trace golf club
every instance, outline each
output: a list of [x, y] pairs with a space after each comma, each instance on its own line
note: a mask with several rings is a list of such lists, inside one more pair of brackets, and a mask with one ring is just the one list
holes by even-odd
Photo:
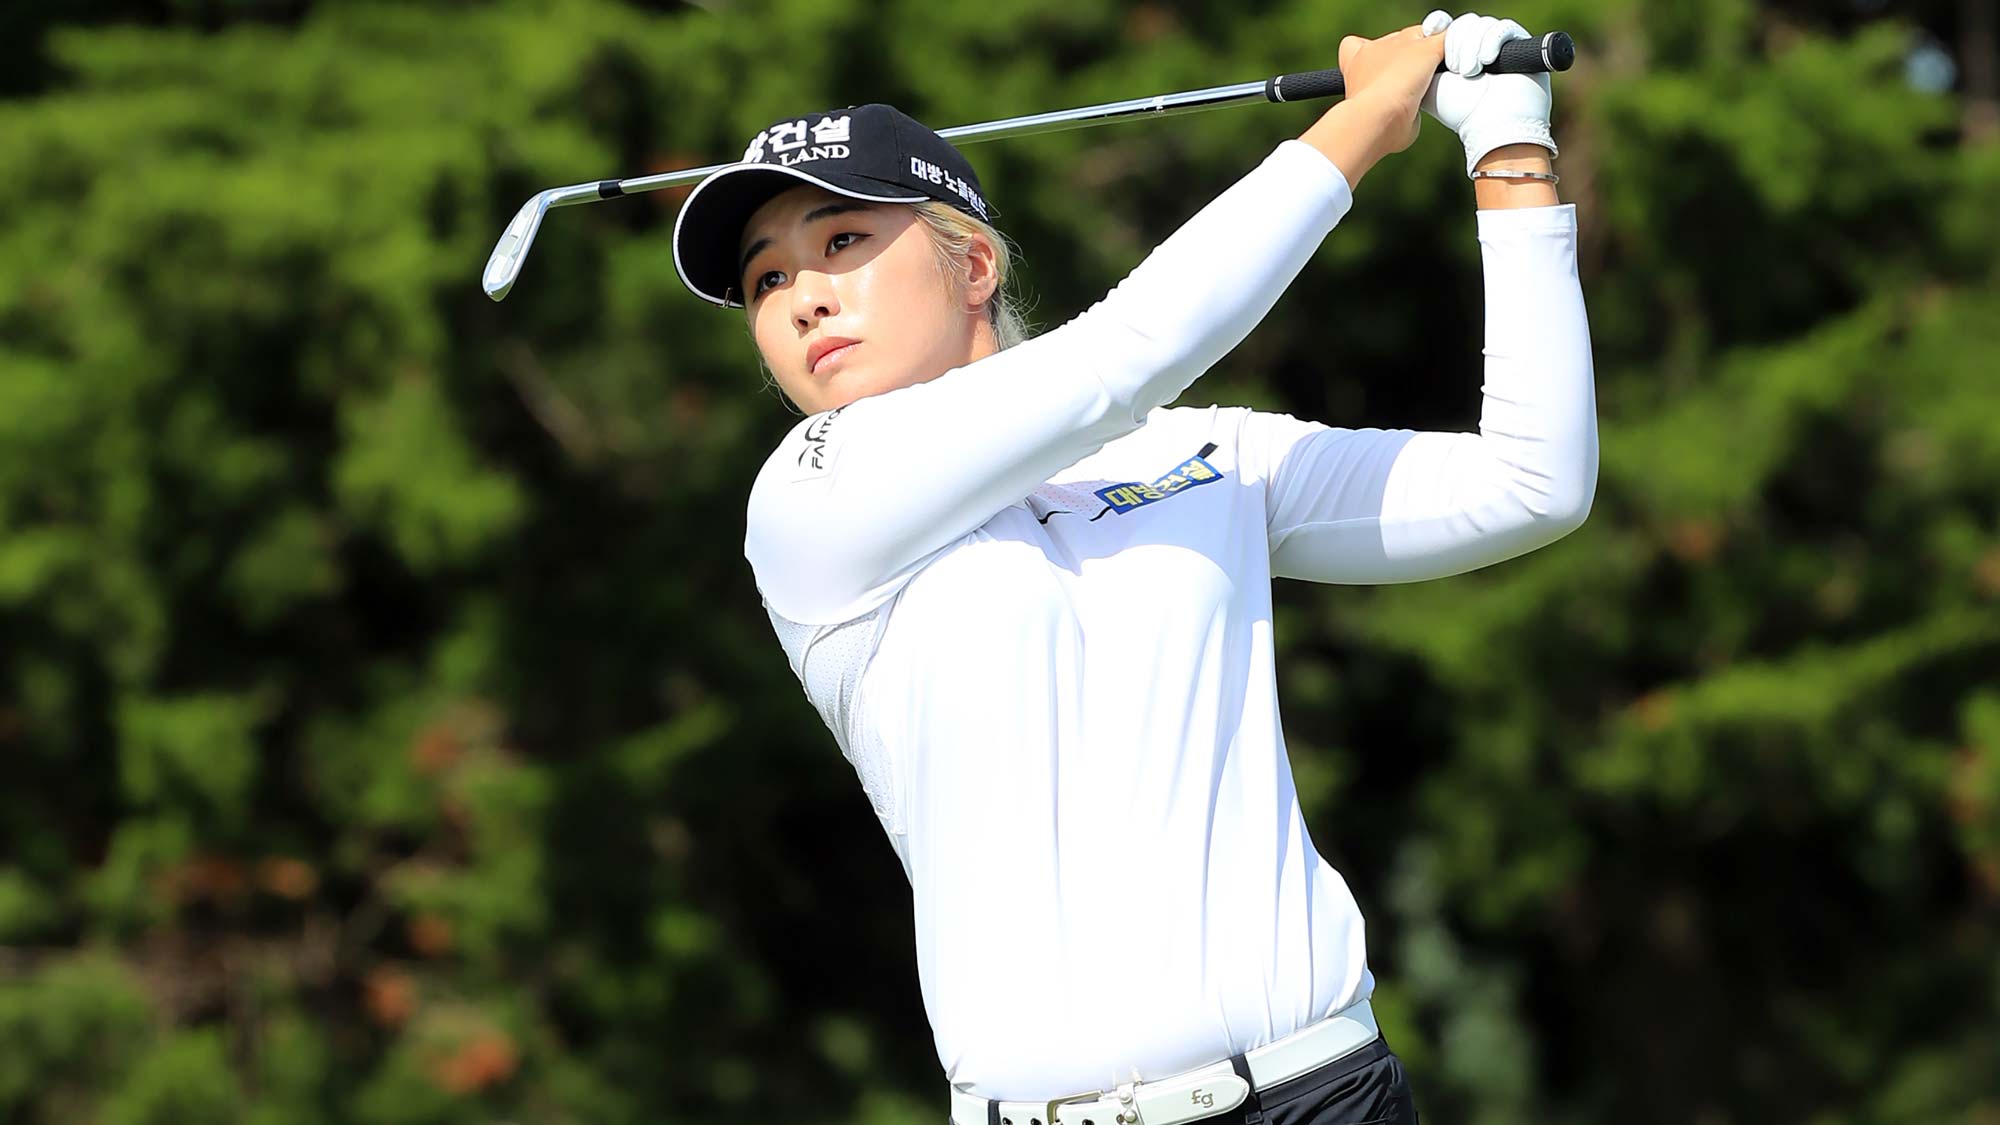
[[[1338, 68], [1281, 75], [1264, 80], [1126, 100], [944, 129], [938, 135], [955, 142], [981, 141], [1059, 131], [1142, 117], [1163, 117], [1255, 102], [1277, 103], [1306, 101], [1343, 95], [1345, 82]], [[543, 190], [527, 201], [509, 223], [486, 264], [481, 281], [485, 293], [496, 302], [504, 298], [515, 284], [545, 214], [552, 209], [697, 182], [728, 163], [620, 180], [607, 180]], [[1493, 73], [1536, 73], [1568, 70], [1574, 61], [1574, 43], [1566, 32], [1550, 32], [1538, 38], [1510, 40], [1502, 45], [1498, 57], [1484, 69]]]

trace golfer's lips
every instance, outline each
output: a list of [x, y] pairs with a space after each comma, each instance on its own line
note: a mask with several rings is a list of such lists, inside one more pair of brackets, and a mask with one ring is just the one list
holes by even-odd
[[859, 343], [858, 340], [839, 337], [823, 337], [809, 346], [806, 356], [809, 372], [816, 375], [823, 360], [831, 358], [836, 359], [846, 354], [846, 350]]

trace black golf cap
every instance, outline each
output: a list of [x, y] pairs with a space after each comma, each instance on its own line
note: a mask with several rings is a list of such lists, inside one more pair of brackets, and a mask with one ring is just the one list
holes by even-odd
[[754, 136], [739, 163], [716, 170], [694, 188], [676, 220], [673, 243], [676, 268], [683, 283], [695, 294], [719, 306], [743, 307], [738, 252], [743, 229], [758, 207], [803, 182], [849, 198], [877, 202], [914, 203], [936, 199], [987, 222], [995, 211], [985, 200], [975, 171], [956, 148], [930, 129], [890, 105], [873, 103], [810, 114], [774, 123]]

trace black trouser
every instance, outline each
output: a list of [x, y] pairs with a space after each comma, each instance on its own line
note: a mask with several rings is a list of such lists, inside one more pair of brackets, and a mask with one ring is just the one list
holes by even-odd
[[1370, 1044], [1311, 1071], [1252, 1094], [1244, 1104], [1231, 1111], [1202, 1119], [1193, 1125], [1417, 1125], [1419, 1121], [1402, 1063], [1379, 1037]]
[[1228, 1113], [1204, 1120], [1200, 1125], [1366, 1125], [1417, 1125], [1419, 1120], [1403, 1066], [1380, 1037], [1367, 1046], [1305, 1074], [1254, 1093], [1245, 1104]]

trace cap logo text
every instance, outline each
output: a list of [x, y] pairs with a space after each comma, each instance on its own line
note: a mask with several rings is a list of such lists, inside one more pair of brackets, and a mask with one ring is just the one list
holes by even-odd
[[966, 181], [959, 179], [943, 168], [920, 157], [912, 156], [910, 160], [910, 174], [917, 179], [945, 187], [961, 198], [983, 219], [987, 217], [987, 205], [977, 191]]
[[777, 159], [778, 165], [789, 167], [797, 164], [826, 159], [845, 159], [851, 155], [849, 146], [842, 144], [814, 146], [794, 152], [780, 154]]
[[[787, 166], [813, 160], [849, 157], [850, 153], [845, 143], [850, 140], [851, 118], [847, 115], [820, 118], [809, 126], [805, 119], [778, 123], [758, 133], [752, 140], [742, 156], [742, 162], [767, 162], [767, 147], [780, 165]], [[809, 132], [813, 148], [807, 148]]]

